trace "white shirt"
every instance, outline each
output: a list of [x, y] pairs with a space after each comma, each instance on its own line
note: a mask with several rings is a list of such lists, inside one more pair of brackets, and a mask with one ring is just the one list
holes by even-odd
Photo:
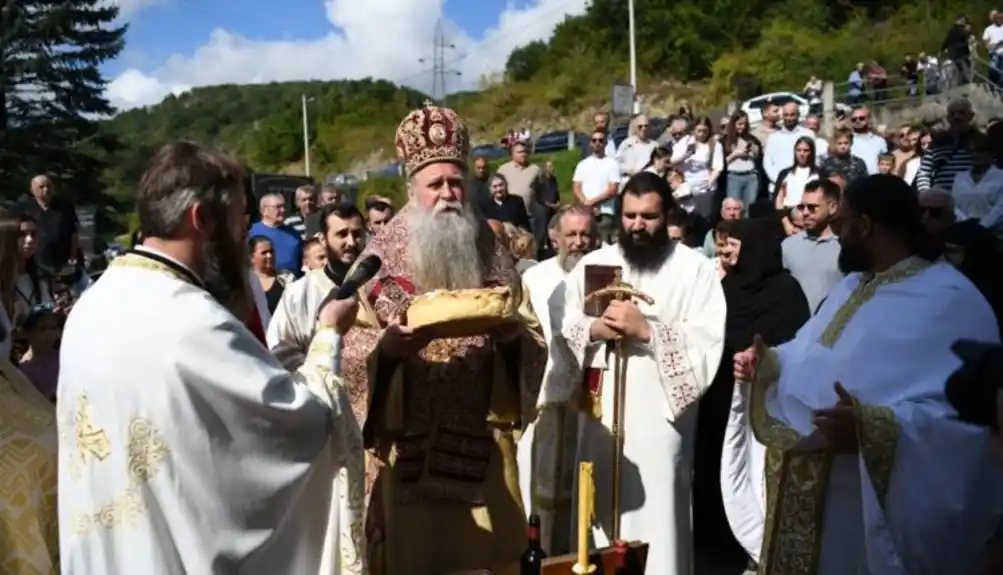
[[990, 51], [997, 54], [1003, 53], [1003, 26], [991, 24], [983, 31], [982, 39], [986, 44]]
[[814, 141], [816, 134], [811, 130], [799, 125], [792, 129], [782, 128], [772, 134], [765, 145], [763, 165], [767, 176], [771, 182], [775, 183], [781, 171], [792, 164], [794, 160], [794, 150], [797, 140], [803, 137], [809, 137]]
[[643, 170], [650, 160], [652, 152], [658, 146], [654, 141], [650, 140], [642, 142], [638, 137], [628, 137], [621, 144], [616, 153], [616, 159], [620, 169], [624, 176], [637, 173]]
[[818, 172], [812, 167], [796, 167], [789, 171], [780, 184], [786, 184], [786, 193], [783, 206], [792, 208], [800, 204], [804, 193], [805, 187], [809, 182], [818, 180], [819, 176]]
[[[674, 144], [672, 154], [671, 163], [679, 167], [682, 172], [692, 194], [698, 194], [712, 190], [716, 184], [709, 179], [712, 171], [720, 172], [724, 167], [724, 156], [723, 147], [716, 139], [706, 142], [699, 142], [693, 135], [687, 135]], [[688, 150], [691, 145], [695, 146], [693, 155], [688, 155]], [[710, 147], [713, 142], [713, 149]]]
[[982, 226], [992, 229], [997, 228], [1003, 220], [1003, 170], [993, 166], [985, 172], [980, 180], [976, 184], [970, 170], [956, 174], [951, 192], [957, 211], [962, 213], [968, 218], [978, 218]]
[[911, 158], [906, 162], [903, 177], [904, 181], [911, 186], [913, 185], [921, 163], [922, 158], [920, 155], [915, 157]]
[[[598, 157], [593, 155], [579, 162], [575, 169], [572, 181], [580, 184], [582, 193], [586, 199], [592, 199], [605, 192], [610, 184], [619, 185], [621, 176], [620, 168], [616, 160], [608, 157]], [[614, 215], [614, 201], [612, 197], [600, 205], [600, 213], [610, 215]]]

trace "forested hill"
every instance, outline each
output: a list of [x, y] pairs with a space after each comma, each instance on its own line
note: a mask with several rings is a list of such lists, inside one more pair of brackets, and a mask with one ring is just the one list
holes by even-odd
[[[905, 53], [938, 52], [945, 33], [958, 14], [968, 14], [978, 36], [995, 2], [966, 0], [711, 0], [699, 3], [668, 0], [635, 0], [640, 91], [644, 100], [669, 109], [683, 97], [702, 110], [757, 91], [799, 89], [810, 75], [843, 81], [855, 62], [879, 59], [893, 72]], [[150, 150], [171, 138], [185, 137], [235, 148], [258, 170], [300, 169], [302, 154], [301, 93], [310, 96], [311, 161], [315, 174], [376, 165], [392, 156], [393, 129], [406, 111], [420, 104], [426, 95], [382, 81], [361, 81], [281, 83], [201, 88], [148, 109], [125, 112], [105, 124], [126, 144], [111, 160], [106, 182], [121, 194], [127, 194]], [[584, 15], [567, 18], [555, 28], [551, 41], [531, 43], [511, 53], [504, 76], [485, 81], [481, 91], [452, 96], [449, 102], [467, 118], [477, 139], [493, 139], [509, 128], [530, 126], [536, 132], [552, 128], [580, 127], [594, 108], [608, 102], [611, 82], [628, 76], [627, 0], [594, 0]]]

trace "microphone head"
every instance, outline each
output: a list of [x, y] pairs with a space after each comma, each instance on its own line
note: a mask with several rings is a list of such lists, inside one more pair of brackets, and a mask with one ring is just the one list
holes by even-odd
[[378, 273], [382, 266], [382, 261], [380, 257], [376, 255], [369, 255], [357, 263], [356, 274], [366, 278], [372, 278]]

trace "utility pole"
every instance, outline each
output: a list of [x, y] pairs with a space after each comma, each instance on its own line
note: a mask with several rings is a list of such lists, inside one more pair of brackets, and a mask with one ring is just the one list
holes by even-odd
[[[434, 101], [441, 102], [447, 94], [447, 76], [460, 76], [461, 72], [455, 69], [449, 68], [447, 62], [447, 52], [453, 52], [456, 48], [455, 44], [450, 43], [446, 36], [441, 17], [436, 23], [433, 42], [433, 53], [432, 57], [433, 63], [431, 96]], [[427, 61], [423, 57], [419, 62], [423, 64]]]

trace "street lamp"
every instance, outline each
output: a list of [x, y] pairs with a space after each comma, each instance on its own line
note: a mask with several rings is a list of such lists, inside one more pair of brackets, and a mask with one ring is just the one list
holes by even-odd
[[633, 113], [637, 115], [640, 111], [640, 104], [637, 97], [638, 86], [637, 77], [636, 45], [635, 30], [635, 23], [634, 0], [628, 0], [629, 39], [630, 63], [630, 81], [633, 92]]
[[307, 103], [315, 99], [311, 97], [309, 98], [303, 93], [301, 97], [302, 107], [303, 139], [305, 174], [308, 178], [310, 175], [310, 155], [309, 151], [310, 147], [308, 128], [309, 130]]

